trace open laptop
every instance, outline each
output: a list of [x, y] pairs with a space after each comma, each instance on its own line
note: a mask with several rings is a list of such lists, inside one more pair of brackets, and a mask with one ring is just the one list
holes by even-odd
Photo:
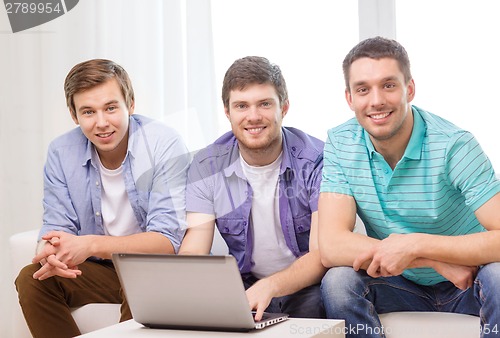
[[134, 320], [147, 327], [158, 328], [212, 330], [231, 331], [248, 331], [254, 329], [260, 329], [272, 324], [286, 320], [289, 315], [266, 313], [262, 321], [255, 322], [249, 307], [244, 288], [235, 258], [231, 256], [200, 256], [137, 254], [128, 254], [118, 253], [111, 256], [129, 304]]

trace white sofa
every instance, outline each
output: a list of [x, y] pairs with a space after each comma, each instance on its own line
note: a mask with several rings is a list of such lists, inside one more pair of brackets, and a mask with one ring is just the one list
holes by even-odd
[[[470, 338], [479, 337], [479, 318], [471, 316], [445, 313], [434, 313], [398, 312], [382, 315], [381, 319], [384, 326], [387, 338], [440, 338], [444, 337], [463, 338]], [[82, 307], [73, 309], [72, 314], [83, 334], [118, 322], [120, 304], [89, 304]], [[14, 280], [20, 270], [31, 261], [35, 249], [38, 230], [32, 230], [13, 235], [10, 239], [10, 243], [12, 262], [12, 277]], [[13, 338], [27, 338], [31, 337], [25, 322], [19, 304], [14, 306], [13, 331]], [[217, 232], [212, 249], [213, 254], [227, 254], [227, 247]]]
[[[119, 322], [120, 314], [120, 304], [89, 304], [81, 307], [72, 309], [72, 314], [82, 334], [90, 332]], [[14, 281], [21, 269], [25, 266], [30, 263], [35, 251], [37, 238], [39, 230], [31, 230], [12, 235], [9, 240], [10, 252], [11, 253], [12, 281]], [[25, 321], [19, 304], [16, 302], [13, 307], [12, 334], [12, 338], [30, 338], [31, 335]], [[217, 234], [214, 239], [214, 244], [212, 250], [213, 254], [219, 254], [223, 255], [228, 253], [225, 243], [217, 232]]]

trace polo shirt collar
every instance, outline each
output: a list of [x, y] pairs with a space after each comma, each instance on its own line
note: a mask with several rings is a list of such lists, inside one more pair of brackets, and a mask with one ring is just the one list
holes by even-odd
[[[412, 133], [408, 144], [403, 155], [403, 158], [413, 159], [417, 160], [421, 158], [421, 154], [423, 145], [423, 142], [426, 130], [425, 122], [416, 108], [412, 105], [413, 120], [414, 118]], [[370, 159], [372, 159], [373, 153], [377, 152], [376, 151], [372, 143], [368, 132], [363, 128], [363, 133], [365, 141], [368, 151]]]
[[417, 160], [421, 159], [421, 156], [424, 138], [426, 130], [425, 122], [416, 108], [412, 106], [412, 109], [414, 121], [412, 133], [408, 144], [404, 153], [403, 158], [413, 159]]
[[376, 151], [371, 141], [369, 133], [365, 130], [367, 129], [362, 128], [363, 132], [363, 134], [368, 151], [368, 152], [370, 159], [371, 160], [372, 160], [373, 154], [377, 152]]

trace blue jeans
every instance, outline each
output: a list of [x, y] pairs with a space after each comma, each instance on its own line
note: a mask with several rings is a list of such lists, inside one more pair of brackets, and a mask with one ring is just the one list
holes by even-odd
[[[321, 297], [320, 285], [316, 284], [305, 288], [293, 294], [285, 296], [273, 298], [265, 311], [271, 313], [287, 313], [290, 317], [299, 318], [318, 318], [322, 319], [326, 317], [324, 306]], [[243, 282], [246, 290], [259, 280], [252, 275], [243, 277]]]
[[450, 282], [444, 282], [431, 286], [423, 286], [412, 282], [401, 276], [373, 278], [367, 275], [365, 271], [355, 271], [350, 267], [338, 267], [332, 268], [327, 272], [322, 281], [321, 287], [327, 318], [338, 319], [344, 319], [346, 323], [346, 337], [385, 337], [378, 314], [401, 311], [427, 311], [459, 313], [480, 316], [481, 328], [481, 337], [500, 337], [500, 263], [492, 263], [484, 266], [479, 270], [472, 287], [464, 291], [457, 288]]

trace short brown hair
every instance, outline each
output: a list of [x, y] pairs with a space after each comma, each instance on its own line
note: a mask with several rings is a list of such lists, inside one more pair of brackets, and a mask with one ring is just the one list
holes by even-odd
[[229, 95], [232, 90], [244, 90], [248, 85], [255, 84], [263, 84], [268, 83], [273, 85], [279, 98], [281, 107], [288, 102], [288, 95], [285, 81], [279, 66], [270, 63], [269, 60], [263, 57], [255, 56], [248, 56], [237, 60], [232, 64], [226, 72], [223, 82], [222, 93], [222, 100], [225, 108], [229, 107]]
[[400, 69], [404, 76], [406, 83], [408, 83], [412, 78], [410, 67], [410, 63], [408, 55], [406, 51], [402, 45], [396, 41], [378, 36], [376, 37], [366, 39], [357, 44], [346, 56], [343, 62], [343, 70], [346, 87], [346, 89], [350, 92], [349, 84], [350, 68], [353, 62], [361, 58], [365, 57], [378, 60], [382, 58], [391, 58], [397, 61]]
[[128, 108], [132, 106], [134, 102], [134, 91], [129, 77], [126, 71], [119, 65], [112, 61], [104, 59], [93, 59], [78, 64], [73, 67], [68, 74], [65, 80], [64, 87], [67, 105], [72, 115], [76, 118], [76, 109], [74, 103], [74, 94], [87, 90], [104, 83], [110, 79], [115, 78], [119, 85]]

